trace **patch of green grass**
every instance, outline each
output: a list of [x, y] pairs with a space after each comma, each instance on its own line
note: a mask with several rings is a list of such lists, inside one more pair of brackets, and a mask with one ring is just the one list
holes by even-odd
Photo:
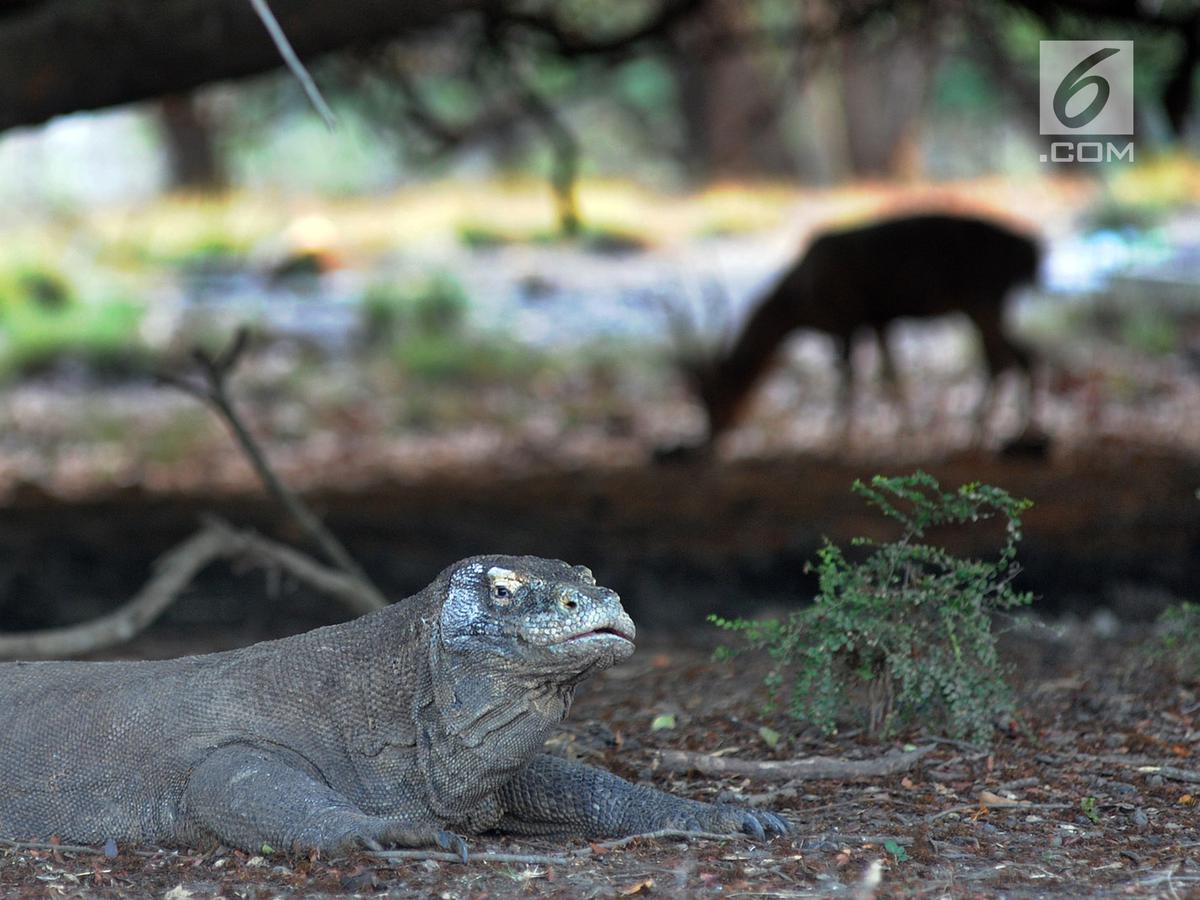
[[469, 308], [469, 298], [459, 282], [451, 275], [439, 272], [409, 281], [378, 281], [368, 286], [360, 300], [363, 331], [368, 344], [379, 346], [410, 338], [443, 337], [461, 332], [465, 325]]
[[586, 251], [601, 254], [620, 254], [644, 252], [652, 244], [648, 238], [628, 227], [602, 224], [584, 224], [576, 234], [568, 234], [557, 228], [517, 229], [508, 229], [482, 222], [469, 222], [458, 225], [457, 233], [458, 239], [463, 245], [476, 250], [487, 250], [515, 244], [527, 244], [552, 246], [576, 244]]
[[197, 447], [208, 433], [212, 424], [208, 416], [201, 410], [175, 416], [147, 437], [143, 444], [143, 453], [148, 460], [162, 464], [173, 464], [182, 462], [195, 455]]
[[432, 383], [452, 383], [462, 385], [486, 385], [524, 383], [542, 370], [546, 363], [545, 354], [535, 348], [513, 342], [506, 338], [493, 338], [482, 335], [450, 335], [414, 337], [397, 342], [390, 356], [402, 371], [415, 380]]
[[[974, 483], [946, 493], [932, 477], [919, 471], [913, 475], [854, 483], [853, 490], [903, 528], [898, 540], [882, 544], [861, 537], [852, 544], [871, 550], [864, 559], [852, 562], [840, 548], [828, 542], [818, 555], [819, 592], [812, 605], [783, 619], [756, 621], [709, 617], [717, 626], [738, 633], [752, 649], [765, 650], [775, 663], [765, 682], [773, 695], [784, 694], [791, 715], [832, 734], [842, 721], [853, 720], [874, 736], [886, 736], [918, 722], [931, 731], [987, 743], [991, 740], [995, 720], [1011, 711], [1011, 697], [997, 653], [991, 622], [992, 613], [1031, 603], [1031, 595], [1014, 591], [1010, 583], [1017, 572], [1016, 547], [1021, 535], [1021, 515], [1031, 504], [994, 487]], [[1006, 519], [1005, 535], [996, 560], [962, 559], [923, 539], [929, 527], [972, 523], [996, 516]]]
[[1100, 231], [1104, 230], [1123, 231], [1127, 230], [1144, 231], [1160, 226], [1171, 210], [1161, 203], [1147, 202], [1143, 200], [1120, 200], [1110, 195], [1096, 205], [1084, 215], [1084, 228], [1089, 231]]
[[1136, 306], [1127, 310], [1121, 321], [1121, 336], [1124, 343], [1137, 351], [1153, 356], [1167, 356], [1177, 352], [1180, 337], [1178, 321], [1167, 310], [1140, 306]]
[[467, 222], [459, 225], [457, 229], [457, 236], [460, 243], [473, 250], [488, 250], [514, 243], [518, 240], [513, 234], [490, 224], [479, 222]]
[[110, 288], [99, 285], [89, 297], [82, 296], [65, 275], [50, 268], [19, 265], [0, 273], [0, 375], [10, 376], [42, 370], [70, 358], [101, 372], [121, 372], [142, 368], [146, 355], [139, 331], [144, 311], [143, 306], [118, 294]]
[[628, 228], [595, 224], [585, 224], [575, 235], [564, 234], [560, 229], [545, 229], [533, 233], [530, 238], [532, 243], [550, 245], [577, 243], [580, 248], [592, 253], [617, 255], [643, 252], [649, 248], [650, 242], [647, 238]]
[[225, 236], [205, 236], [198, 239], [195, 244], [180, 247], [169, 256], [148, 261], [167, 265], [195, 272], [213, 272], [237, 269], [245, 265], [247, 249], [238, 245]]
[[69, 311], [49, 312], [28, 306], [21, 306], [6, 310], [0, 323], [0, 374], [12, 375], [43, 370], [67, 359], [74, 359], [99, 372], [125, 372], [142, 369], [146, 361], [146, 354], [138, 333], [143, 314], [141, 304], [117, 298], [108, 298], [96, 302], [76, 304]]
[[506, 336], [493, 336], [480, 333], [470, 327], [468, 319], [470, 301], [460, 283], [447, 273], [436, 273], [410, 281], [377, 282], [365, 291], [361, 301], [364, 333], [368, 346], [384, 352], [406, 376], [422, 382], [467, 385], [522, 382], [542, 370], [546, 362], [545, 353]]

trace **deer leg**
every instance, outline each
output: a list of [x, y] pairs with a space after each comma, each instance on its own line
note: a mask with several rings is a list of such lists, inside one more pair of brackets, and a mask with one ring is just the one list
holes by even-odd
[[899, 372], [890, 348], [887, 331], [881, 329], [875, 332], [880, 362], [880, 373], [884, 389], [890, 402], [897, 411], [900, 421], [900, 430], [902, 434], [911, 431], [915, 419], [909, 404], [909, 399], [899, 376]]
[[852, 360], [853, 346], [853, 334], [833, 338], [838, 345], [838, 358], [835, 364], [837, 370], [837, 384], [833, 403], [834, 409], [833, 413], [837, 420], [837, 443], [843, 450], [849, 446], [852, 432], [854, 399], [854, 384]]
[[983, 399], [976, 413], [977, 438], [982, 438], [982, 433], [995, 401], [997, 375], [1007, 370], [1014, 369], [1020, 373], [1017, 395], [1019, 433], [1023, 433], [1030, 424], [1033, 388], [1032, 383], [1030, 358], [1026, 352], [1012, 343], [1003, 333], [1000, 312], [1001, 308], [1001, 297], [983, 303], [986, 313], [973, 316], [981, 335], [988, 378], [988, 384]]

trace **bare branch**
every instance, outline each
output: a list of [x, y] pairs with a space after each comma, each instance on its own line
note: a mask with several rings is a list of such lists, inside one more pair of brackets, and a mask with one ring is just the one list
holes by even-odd
[[[591, 857], [600, 852], [623, 848], [636, 842], [670, 839], [697, 840], [724, 842], [740, 840], [745, 836], [734, 834], [725, 834], [669, 829], [664, 829], [600, 842], [593, 842], [589, 846], [557, 855], [519, 854], [486, 851], [469, 854], [467, 862], [496, 862], [535, 865], [565, 865], [572, 861]], [[454, 853], [428, 850], [413, 849], [374, 851], [370, 855], [386, 861], [417, 860], [432, 860], [461, 863], [461, 857]]]
[[[484, 851], [469, 854], [467, 864], [482, 862], [527, 865], [562, 866], [570, 863], [571, 857], [563, 855], [523, 854]], [[409, 850], [386, 850], [369, 852], [370, 856], [388, 862], [396, 862], [414, 860], [428, 860], [461, 864], [464, 860], [456, 853], [441, 851], [413, 849]]]
[[265, 0], [248, 0], [262, 22], [288, 68], [301, 85], [310, 102], [321, 117], [329, 131], [335, 131], [337, 124], [336, 117], [324, 99], [310, 74], [294, 50], [286, 35]]
[[361, 614], [380, 608], [367, 600], [358, 581], [351, 576], [317, 563], [302, 553], [249, 530], [240, 530], [216, 518], [209, 518], [198, 532], [160, 557], [156, 563], [154, 576], [134, 597], [112, 613], [79, 625], [35, 631], [0, 634], [0, 659], [45, 659], [75, 656], [108, 648], [129, 641], [160, 617], [201, 570], [217, 559], [245, 559], [259, 566], [277, 568], [303, 583], [342, 602], [352, 613]]
[[274, 566], [302, 582], [339, 601], [355, 614], [364, 614], [382, 608], [364, 595], [360, 581], [354, 576], [316, 562], [307, 555], [293, 548], [265, 537], [249, 529], [238, 529], [219, 519], [211, 518], [206, 519], [208, 527], [220, 533], [225, 541], [224, 555], [232, 557], [240, 556], [263, 566]]
[[239, 329], [228, 347], [215, 356], [201, 349], [194, 350], [193, 356], [205, 378], [203, 385], [174, 375], [160, 374], [159, 380], [195, 396], [211, 407], [224, 421], [269, 493], [276, 499], [322, 552], [327, 559], [357, 582], [361, 599], [357, 606], [362, 609], [377, 609], [387, 605], [387, 600], [332, 532], [328, 530], [302, 499], [280, 479], [236, 410], [228, 389], [228, 381], [249, 344], [248, 332], [244, 327]]
[[60, 844], [51, 842], [17, 841], [6, 839], [0, 839], [0, 847], [6, 848], [17, 851], [27, 850], [34, 851], [48, 851], [58, 853], [78, 854], [104, 856], [108, 855], [104, 848], [79, 845]]
[[38, 659], [73, 656], [106, 648], [128, 641], [159, 617], [174, 601], [195, 575], [223, 553], [226, 541], [222, 535], [206, 527], [164, 555], [155, 563], [155, 574], [133, 599], [112, 613], [78, 625], [61, 628], [5, 634], [0, 634], [0, 659]]
[[554, 158], [550, 179], [555, 194], [559, 224], [563, 233], [570, 236], [577, 235], [581, 227], [576, 189], [579, 165], [580, 149], [578, 140], [553, 107], [521, 72], [508, 47], [497, 40], [495, 49], [509, 79], [515, 87], [520, 103], [550, 143]]
[[818, 756], [787, 760], [754, 761], [685, 751], [662, 751], [659, 757], [660, 765], [668, 771], [684, 773], [692, 771], [711, 776], [738, 776], [770, 781], [801, 780], [854, 780], [892, 775], [912, 769], [923, 757], [935, 748], [932, 744], [907, 752], [893, 752], [876, 759], [854, 760]]

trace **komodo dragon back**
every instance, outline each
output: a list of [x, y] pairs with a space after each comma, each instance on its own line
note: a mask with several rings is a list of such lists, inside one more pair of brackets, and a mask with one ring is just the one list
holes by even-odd
[[625, 660], [633, 651], [634, 627], [614, 591], [598, 586], [587, 568], [531, 557], [485, 556], [457, 562], [417, 595], [354, 621], [225, 653], [149, 662], [21, 662], [0, 664], [0, 837], [16, 839], [202, 846], [218, 843], [258, 852], [264, 847], [337, 853], [357, 847], [437, 845], [467, 854], [462, 835], [498, 829], [523, 834], [617, 836], [666, 827], [753, 834], [784, 833], [787, 824], [772, 814], [692, 801], [622, 780], [607, 772], [543, 754], [542, 745], [566, 715], [575, 686], [586, 676]]

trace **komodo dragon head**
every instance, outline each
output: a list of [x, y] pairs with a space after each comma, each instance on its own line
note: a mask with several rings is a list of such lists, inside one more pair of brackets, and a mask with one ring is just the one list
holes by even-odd
[[498, 664], [567, 681], [616, 664], [632, 655], [635, 627], [614, 590], [598, 586], [589, 568], [535, 557], [484, 556], [466, 559], [450, 569], [447, 595], [441, 611], [440, 632], [443, 645], [454, 654], [466, 653], [476, 658], [493, 656]]

